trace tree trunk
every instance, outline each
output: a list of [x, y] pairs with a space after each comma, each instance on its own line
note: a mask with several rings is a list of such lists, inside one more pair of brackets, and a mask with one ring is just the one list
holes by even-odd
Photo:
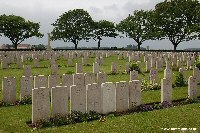
[[78, 44], [76, 42], [75, 44], [75, 48], [77, 51], [77, 48]]
[[178, 44], [177, 46], [177, 44], [173, 44], [174, 46], [174, 51], [178, 50], [177, 49]]
[[140, 42], [139, 41], [137, 47], [138, 45], [138, 50], [140, 50], [140, 47], [142, 43]]
[[17, 43], [13, 44], [14, 49], [17, 50], [17, 44], [15, 44]]
[[76, 42], [76, 39], [72, 41], [74, 44], [75, 46], [76, 51], [77, 50], [78, 42], [77, 40]]
[[100, 47], [100, 43], [101, 39], [99, 39], [98, 42], [98, 50]]

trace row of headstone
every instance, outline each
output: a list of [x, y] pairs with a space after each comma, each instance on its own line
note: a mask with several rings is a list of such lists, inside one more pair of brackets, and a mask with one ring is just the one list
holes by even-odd
[[[37, 75], [39, 76], [34, 76], [34, 78], [31, 76], [22, 76], [20, 79], [20, 100], [22, 100], [27, 97], [31, 96], [31, 90], [34, 88], [38, 88], [42, 87], [49, 88], [55, 87], [60, 85], [60, 79], [59, 75], [50, 75], [47, 77], [43, 75]], [[71, 74], [63, 74], [62, 79], [62, 86], [69, 86], [69, 87], [73, 85], [82, 86], [84, 86], [88, 84], [97, 83], [99, 84], [107, 82], [106, 81], [106, 73], [97, 73], [97, 78], [96, 80], [96, 75], [93, 73], [87, 73], [83, 74], [79, 73], [80, 74], [69, 75]], [[16, 101], [16, 79], [13, 77], [4, 77], [3, 80], [3, 101], [6, 103], [14, 104]], [[68, 91], [69, 93], [69, 88]]]
[[[118, 112], [128, 111], [128, 109], [132, 108], [141, 104], [141, 84], [139, 80], [134, 80], [129, 82], [123, 81], [115, 83], [109, 82], [104, 83], [100, 84], [95, 83], [84, 86], [80, 85], [72, 85], [70, 88], [70, 92], [68, 90], [69, 86], [57, 86], [51, 88], [51, 98], [52, 112], [50, 112], [50, 108], [49, 89], [45, 87], [36, 88], [32, 90], [32, 124], [40, 120], [48, 119], [52, 114], [53, 116], [60, 115], [66, 115], [74, 111], [79, 111], [83, 113], [90, 112], [88, 111], [93, 111], [104, 114], [117, 111]], [[70, 94], [70, 112], [68, 112], [68, 95]]]

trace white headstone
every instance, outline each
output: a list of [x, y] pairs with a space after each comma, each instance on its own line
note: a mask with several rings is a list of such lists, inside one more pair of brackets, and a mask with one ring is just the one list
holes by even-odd
[[162, 79], [161, 80], [161, 103], [165, 102], [172, 103], [172, 85], [170, 80], [169, 82], [169, 79], [164, 78]]
[[49, 89], [45, 87], [39, 87], [41, 88], [32, 89], [32, 123], [35, 123], [41, 120], [48, 120], [50, 116], [50, 104], [49, 93]]
[[115, 112], [116, 108], [116, 87], [114, 83], [110, 82], [105, 82], [107, 83], [103, 83], [101, 84], [102, 100], [102, 113], [105, 114], [112, 112]]
[[89, 111], [94, 111], [98, 113], [101, 113], [102, 111], [102, 107], [101, 109], [102, 105], [102, 103], [101, 96], [102, 98], [101, 85], [99, 84], [96, 83], [92, 84], [86, 85], [87, 95], [87, 113], [91, 112]]
[[96, 83], [96, 77], [94, 73], [86, 73], [84, 74], [85, 80], [85, 85]]
[[48, 81], [46, 76], [42, 75], [37, 75], [39, 76], [34, 76], [34, 88], [37, 88], [44, 87], [48, 88]]
[[52, 113], [54, 116], [57, 115], [67, 115], [68, 113], [68, 93], [69, 87], [65, 86], [58, 86], [51, 88], [51, 99], [52, 109]]
[[117, 82], [116, 85], [116, 111], [119, 112], [127, 111], [128, 110], [129, 96], [129, 86], [128, 82], [124, 81], [120, 81], [122, 82]]
[[188, 98], [191, 99], [196, 99], [198, 94], [197, 92], [197, 88], [196, 79], [192, 76], [190, 76], [188, 80]]
[[3, 102], [10, 104], [14, 104], [16, 101], [16, 81], [15, 77], [4, 77], [3, 80], [2, 84], [3, 98]]
[[70, 107], [70, 112], [75, 111], [79, 111], [83, 113], [86, 113], [86, 86], [80, 86], [80, 85], [78, 86], [74, 85], [70, 87], [70, 105], [71, 109]]
[[141, 105], [141, 82], [138, 80], [131, 80], [133, 81], [129, 81], [129, 97], [130, 95], [129, 100], [129, 108], [133, 108], [133, 107]]
[[22, 99], [30, 96], [31, 96], [33, 87], [33, 77], [32, 76], [28, 77], [22, 76], [20, 80], [20, 100], [24, 100]]

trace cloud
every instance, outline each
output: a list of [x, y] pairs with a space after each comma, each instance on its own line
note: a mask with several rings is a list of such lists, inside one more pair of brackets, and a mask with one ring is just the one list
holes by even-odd
[[[42, 43], [47, 45], [47, 32], [51, 32], [53, 28], [51, 24], [55, 22], [58, 17], [63, 13], [73, 9], [80, 8], [88, 11], [91, 15], [94, 20], [100, 20], [105, 19], [117, 23], [126, 17], [135, 10], [140, 9], [153, 9], [156, 4], [165, 0], [0, 0], [0, 14], [12, 14], [24, 17], [26, 20], [30, 20], [36, 22], [40, 22], [41, 27], [40, 30], [45, 36], [41, 39], [35, 38], [28, 39], [23, 43], [38, 44]], [[102, 46], [115, 46], [122, 47], [128, 44], [136, 44], [132, 39], [124, 38], [126, 39], [121, 39], [105, 38], [102, 42]], [[161, 48], [163, 47], [172, 48], [169, 41], [148, 41], [143, 44], [145, 46], [149, 45], [153, 48]], [[51, 43], [55, 46], [61, 46], [68, 45], [73, 46], [73, 43], [66, 43], [62, 41], [56, 41]], [[79, 42], [80, 46], [96, 46], [96, 42], [91, 40], [88, 44], [84, 41]], [[7, 43], [12, 43], [6, 38], [0, 36], [0, 44]], [[179, 46], [182, 48], [188, 46], [184, 43]], [[198, 46], [198, 41], [195, 41], [193, 46]]]

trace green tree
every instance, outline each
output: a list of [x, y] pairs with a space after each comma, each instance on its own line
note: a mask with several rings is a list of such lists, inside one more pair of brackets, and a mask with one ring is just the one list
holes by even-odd
[[92, 36], [92, 28], [94, 23], [91, 17], [88, 12], [83, 10], [84, 9], [75, 9], [64, 13], [58, 18], [56, 22], [52, 24], [54, 27], [53, 31], [51, 32], [52, 36], [51, 35], [51, 40], [62, 40], [65, 42], [70, 42], [74, 43], [75, 47], [75, 49], [77, 49], [78, 43], [81, 40], [89, 40]]
[[39, 31], [40, 26], [39, 23], [35, 23], [30, 21], [27, 21], [23, 18], [19, 16], [11, 15], [5, 15], [5, 14], [0, 16], [0, 34], [8, 38], [9, 38], [12, 43], [14, 48], [17, 49], [17, 45], [24, 41], [24, 40], [35, 36], [36, 37], [41, 37], [43, 36]]
[[122, 32], [124, 35], [124, 33], [130, 38], [134, 39], [137, 44], [138, 48], [139, 51], [140, 49], [140, 47], [144, 41], [152, 39], [152, 40], [156, 38], [158, 32], [156, 32], [156, 27], [154, 25], [153, 17], [154, 12], [152, 11], [137, 10], [133, 12], [133, 15], [129, 15], [126, 19], [123, 20], [116, 26], [118, 31]]
[[177, 48], [177, 47], [181, 42], [185, 41], [189, 41], [198, 38], [198, 35], [200, 31], [200, 5], [198, 1], [196, 0], [173, 0], [169, 1], [165, 0], [166, 1], [157, 4], [155, 8], [156, 19], [155, 23], [157, 28], [159, 28], [159, 31], [162, 32], [162, 37], [158, 38], [161, 40], [162, 39], [167, 39], [173, 44], [175, 52]]
[[115, 38], [118, 34], [117, 35], [114, 23], [106, 20], [102, 20], [94, 23], [94, 27], [92, 28], [94, 28], [93, 32], [94, 40], [98, 40], [98, 50], [100, 47], [100, 43], [102, 39], [102, 37], [113, 37]]

